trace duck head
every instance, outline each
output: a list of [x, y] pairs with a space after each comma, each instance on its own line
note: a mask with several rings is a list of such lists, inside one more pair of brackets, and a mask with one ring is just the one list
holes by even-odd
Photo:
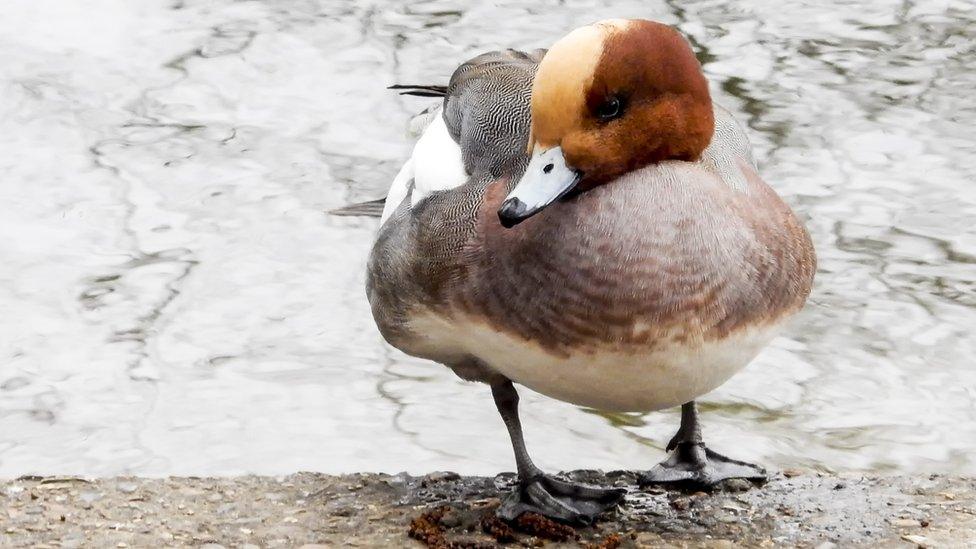
[[525, 173], [501, 205], [498, 214], [503, 225], [510, 228], [570, 193], [584, 192], [610, 182], [625, 173], [668, 159], [696, 160], [708, 145], [714, 129], [713, 111], [707, 83], [697, 59], [683, 36], [667, 25], [645, 20], [608, 20], [577, 29], [554, 44], [540, 63], [533, 84], [531, 98], [531, 127], [528, 148], [531, 157]]

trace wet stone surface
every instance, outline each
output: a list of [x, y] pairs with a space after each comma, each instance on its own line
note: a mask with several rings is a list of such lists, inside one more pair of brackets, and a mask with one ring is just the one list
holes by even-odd
[[462, 477], [452, 473], [434, 473], [426, 476], [366, 474], [336, 476], [302, 473], [282, 477], [194, 478], [119, 478], [96, 480], [56, 477], [29, 477], [0, 483], [0, 547], [135, 547], [140, 546], [281, 547], [322, 546], [399, 547], [403, 546], [458, 547], [534, 546], [611, 548], [615, 547], [674, 546], [678, 547], [787, 546], [815, 547], [882, 546], [962, 547], [976, 543], [976, 479], [941, 476], [905, 477], [823, 476], [797, 470], [779, 474], [761, 489], [746, 483], [730, 483], [711, 493], [636, 487], [634, 473], [578, 471], [564, 475], [572, 480], [625, 487], [629, 492], [624, 504], [591, 527], [573, 529], [529, 515], [510, 525], [494, 518], [493, 511], [513, 479], [509, 474], [492, 477]]

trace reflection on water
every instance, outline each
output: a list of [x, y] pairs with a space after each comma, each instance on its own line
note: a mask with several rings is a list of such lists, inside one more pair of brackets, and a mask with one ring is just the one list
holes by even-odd
[[[382, 193], [410, 149], [404, 131], [407, 117], [427, 104], [383, 89], [393, 82], [444, 82], [456, 64], [486, 48], [545, 46], [575, 26], [610, 16], [655, 18], [677, 25], [693, 40], [718, 99], [748, 124], [763, 174], [807, 220], [821, 258], [816, 290], [801, 319], [745, 372], [705, 399], [706, 434], [719, 450], [776, 467], [809, 466], [827, 470], [976, 472], [971, 448], [976, 438], [976, 223], [976, 147], [971, 137], [976, 118], [976, 10], [966, 2], [767, 3], [754, 0], [679, 2], [497, 2], [469, 9], [467, 2], [208, 1], [60, 3], [16, 0], [0, 19], [0, 283], [0, 477], [28, 473], [139, 474], [448, 469], [485, 473], [512, 468], [509, 444], [485, 387], [460, 382], [446, 369], [404, 356], [385, 346], [372, 323], [363, 292], [363, 268], [376, 221], [327, 217], [323, 211]], [[677, 412], [600, 415], [525, 392], [524, 415], [532, 451], [547, 468], [650, 467], [677, 424]]]

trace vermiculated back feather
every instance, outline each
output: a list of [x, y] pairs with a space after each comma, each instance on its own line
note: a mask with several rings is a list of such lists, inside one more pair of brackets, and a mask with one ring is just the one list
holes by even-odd
[[[538, 65], [546, 51], [542, 49], [526, 52], [509, 49], [481, 54], [462, 64], [454, 72], [447, 86], [422, 84], [398, 84], [387, 87], [403, 95], [444, 98], [442, 109], [426, 109], [411, 120], [410, 131], [417, 136], [426, 130], [434, 116], [443, 116], [449, 135], [460, 146], [464, 171], [478, 179], [490, 179], [506, 174], [513, 176], [523, 168], [528, 159], [526, 150], [530, 121], [530, 102], [532, 83]], [[383, 199], [338, 208], [328, 213], [340, 216], [381, 216], [383, 211]], [[466, 217], [472, 212], [464, 211]], [[478, 202], [473, 200], [471, 208]]]
[[467, 172], [474, 175], [484, 171], [497, 178], [527, 160], [526, 148], [530, 122], [530, 100], [533, 77], [546, 50], [539, 49], [528, 53], [510, 49], [482, 54], [466, 62], [456, 69], [450, 80], [444, 101], [444, 119], [449, 132], [461, 147], [463, 163]]
[[546, 51], [541, 49], [528, 53], [510, 49], [485, 53], [471, 59], [457, 68], [449, 81], [441, 114], [449, 134], [460, 146], [464, 168], [471, 176], [463, 192], [458, 189], [432, 194], [414, 207], [405, 200], [381, 228], [372, 252], [368, 269], [367, 292], [372, 304], [385, 303], [383, 308], [374, 307], [373, 312], [387, 339], [403, 340], [408, 309], [417, 303], [432, 302], [442, 298], [444, 286], [463, 276], [458, 261], [475, 230], [477, 210], [482, 203], [484, 190], [492, 180], [504, 175], [514, 182], [528, 162], [527, 145], [531, 114], [530, 109], [531, 88], [536, 70]]

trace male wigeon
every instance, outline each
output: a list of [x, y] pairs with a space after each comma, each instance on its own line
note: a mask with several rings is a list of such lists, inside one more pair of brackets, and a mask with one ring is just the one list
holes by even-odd
[[689, 482], [710, 485], [731, 477], [764, 479], [763, 469], [713, 452], [703, 445], [694, 398], [713, 390], [750, 362], [785, 322], [803, 306], [814, 278], [815, 256], [809, 235], [790, 209], [758, 175], [744, 131], [727, 111], [712, 103], [704, 73], [685, 39], [670, 26], [643, 20], [610, 20], [579, 28], [545, 50], [488, 52], [459, 66], [447, 86], [405, 86], [406, 93], [443, 97], [442, 107], [427, 114], [429, 123], [386, 198], [383, 221], [368, 264], [367, 293], [376, 323], [387, 341], [408, 354], [442, 363], [465, 379], [488, 383], [514, 447], [519, 484], [498, 509], [504, 519], [531, 510], [563, 521], [588, 521], [622, 499], [622, 491], [577, 485], [552, 478], [532, 463], [522, 438], [515, 382], [569, 403], [605, 410], [652, 411], [682, 405], [680, 428], [667, 446], [668, 458], [642, 475], [645, 482]]

